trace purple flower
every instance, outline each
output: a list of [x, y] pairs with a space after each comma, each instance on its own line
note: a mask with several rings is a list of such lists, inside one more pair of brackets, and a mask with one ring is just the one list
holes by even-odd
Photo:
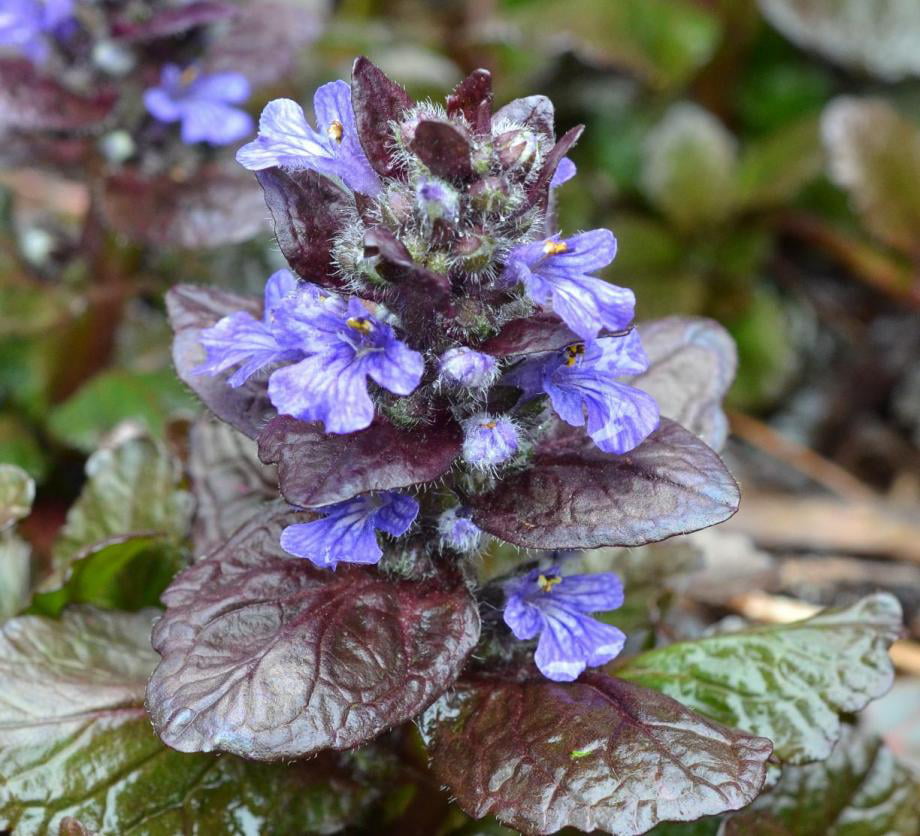
[[325, 516], [308, 523], [296, 524], [286, 527], [282, 533], [280, 542], [283, 549], [294, 556], [308, 559], [320, 568], [335, 568], [339, 562], [370, 564], [378, 563], [383, 553], [377, 541], [376, 530], [398, 537], [405, 533], [413, 523], [419, 511], [419, 504], [415, 498], [394, 492], [385, 491], [376, 494], [360, 496], [316, 510]]
[[505, 416], [492, 416], [487, 413], [479, 413], [463, 421], [464, 440], [462, 450], [464, 460], [472, 466], [483, 469], [489, 469], [508, 460], [516, 453], [519, 447], [519, 432], [513, 421]]
[[562, 576], [557, 567], [544, 570], [536, 569], [505, 584], [506, 601], [503, 618], [517, 639], [526, 640], [539, 636], [534, 661], [543, 675], [555, 681], [573, 681], [588, 667], [595, 667], [613, 660], [622, 650], [626, 637], [620, 630], [590, 617], [591, 613], [616, 609], [622, 605], [624, 598], [622, 583], [616, 575], [607, 573]]
[[584, 339], [594, 339], [602, 329], [620, 330], [629, 325], [634, 315], [635, 298], [633, 292], [587, 274], [607, 266], [616, 255], [616, 240], [609, 230], [600, 229], [579, 234], [567, 239], [552, 238], [515, 247], [509, 255], [505, 273], [506, 280], [522, 283], [531, 299], [538, 304], [549, 304], [557, 315], [577, 334]]
[[554, 174], [550, 182], [550, 188], [555, 189], [572, 179], [576, 175], [577, 171], [576, 167], [572, 160], [567, 157], [563, 157], [560, 161]]
[[439, 373], [441, 380], [449, 383], [474, 389], [488, 388], [494, 381], [498, 372], [498, 365], [496, 359], [489, 355], [478, 352], [466, 346], [461, 346], [447, 350], [441, 355], [439, 369]]
[[543, 389], [549, 395], [553, 408], [564, 421], [573, 426], [587, 425], [588, 434], [601, 450], [612, 453], [625, 453], [639, 445], [659, 425], [659, 411], [657, 403], [649, 394], [625, 384], [616, 382], [616, 378], [638, 374], [648, 369], [648, 361], [640, 343], [638, 332], [634, 330], [623, 337], [601, 339], [588, 344], [576, 343], [562, 350], [553, 361], [543, 368]]
[[365, 154], [358, 137], [352, 105], [350, 86], [343, 80], [319, 86], [314, 96], [314, 110], [318, 129], [314, 130], [309, 124], [300, 105], [289, 99], [277, 99], [268, 103], [261, 114], [257, 139], [239, 149], [237, 161], [249, 170], [260, 170], [275, 166], [286, 168], [308, 168], [323, 174], [338, 176], [353, 190], [373, 196], [380, 190], [380, 183]]
[[73, 17], [73, 0], [0, 0], [0, 47], [8, 47], [24, 55], [34, 63], [40, 63], [48, 57], [48, 36], [60, 31], [64, 24]]
[[294, 304], [286, 304], [275, 312], [274, 327], [283, 333], [282, 342], [287, 345], [297, 345], [305, 356], [300, 362], [275, 371], [269, 379], [269, 397], [279, 411], [305, 421], [322, 421], [329, 433], [350, 433], [366, 428], [374, 419], [374, 406], [367, 389], [367, 377], [395, 395], [408, 395], [419, 385], [424, 369], [424, 357], [396, 338], [392, 328], [371, 315], [359, 299], [353, 298], [348, 301], [333, 295], [306, 296], [302, 294]]
[[328, 433], [349, 433], [366, 428], [374, 419], [374, 406], [367, 389], [367, 377], [394, 394], [407, 395], [419, 385], [424, 368], [424, 358], [397, 339], [391, 327], [375, 318], [358, 298], [344, 299], [306, 282], [299, 282], [287, 271], [279, 271], [270, 278], [265, 288], [265, 313], [261, 322], [243, 311], [228, 315], [202, 333], [200, 340], [206, 351], [206, 360], [194, 372], [215, 375], [233, 366], [241, 366], [228, 382], [239, 387], [255, 372], [271, 364], [286, 363], [270, 374], [268, 392], [273, 405], [282, 413], [307, 421], [322, 421]]
[[455, 507], [443, 512], [438, 519], [438, 530], [442, 546], [461, 553], [468, 554], [477, 550], [482, 539], [482, 531], [472, 522], [461, 508]]
[[159, 86], [147, 89], [144, 94], [144, 103], [149, 113], [157, 120], [164, 123], [181, 122], [181, 140], [188, 144], [206, 142], [215, 145], [225, 145], [235, 142], [252, 133], [254, 125], [248, 113], [231, 105], [243, 103], [252, 93], [247, 77], [237, 72], [202, 73], [194, 66], [181, 70], [177, 65], [168, 64], [163, 67]]
[[215, 375], [239, 364], [239, 369], [227, 380], [232, 387], [241, 386], [255, 373], [268, 365], [287, 360], [294, 361], [301, 359], [302, 353], [280, 343], [272, 328], [272, 316], [285, 297], [297, 291], [299, 283], [296, 277], [287, 269], [282, 269], [273, 274], [267, 281], [264, 292], [264, 312], [262, 320], [257, 319], [247, 312], [239, 312], [226, 316], [215, 325], [202, 333], [201, 341], [206, 353], [206, 360], [194, 370], [195, 374]]

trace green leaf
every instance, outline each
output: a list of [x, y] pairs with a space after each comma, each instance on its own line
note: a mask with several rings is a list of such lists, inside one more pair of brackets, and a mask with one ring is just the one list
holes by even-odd
[[901, 629], [901, 608], [895, 597], [879, 593], [841, 610], [827, 610], [810, 619], [786, 625], [754, 628], [688, 642], [680, 642], [636, 656], [616, 671], [616, 675], [662, 692], [720, 722], [768, 738], [774, 741], [774, 755], [786, 763], [797, 763], [826, 758], [840, 734], [840, 714], [861, 710], [869, 701], [885, 694], [893, 680], [893, 668], [887, 650]]
[[736, 198], [734, 181], [737, 164], [737, 150], [734, 138], [715, 117], [695, 104], [683, 102], [672, 106], [646, 139], [641, 184], [646, 197], [676, 226], [684, 232], [712, 226], [723, 220], [732, 212]]
[[159, 604], [160, 595], [184, 564], [183, 551], [159, 536], [148, 537], [129, 537], [121, 542], [110, 543], [73, 561], [67, 569], [63, 582], [48, 584], [34, 595], [28, 613], [58, 617], [64, 607], [71, 603], [90, 604], [101, 608], [133, 611]]
[[30, 513], [35, 494], [35, 484], [33, 479], [20, 467], [10, 464], [0, 464], [0, 532], [26, 517]]
[[574, 42], [575, 48], [585, 60], [606, 66], [627, 67], [655, 87], [668, 88], [680, 86], [710, 59], [719, 43], [720, 25], [716, 15], [684, 0], [618, 0], [614, 2], [598, 2], [594, 0], [569, 0], [563, 4], [556, 0], [539, 0], [512, 14], [513, 19], [521, 23], [530, 41], [550, 42], [564, 31]]
[[37, 440], [31, 427], [15, 415], [10, 413], [0, 415], [0, 461], [19, 466], [35, 479], [40, 481], [44, 477], [47, 467], [47, 461], [45, 453]]
[[753, 142], [745, 148], [740, 160], [737, 176], [740, 205], [747, 209], [764, 208], [788, 202], [809, 182], [818, 176], [821, 171], [824, 157], [820, 141], [819, 127], [817, 118], [810, 117], [788, 126], [783, 127], [767, 138]]
[[194, 414], [195, 408], [194, 401], [171, 369], [149, 372], [134, 372], [117, 369], [104, 372], [92, 378], [67, 400], [51, 411], [48, 427], [52, 435], [64, 443], [88, 453], [98, 447], [106, 434], [122, 421], [137, 423], [147, 434], [157, 439], [163, 439], [168, 421], [177, 416]]
[[894, 81], [910, 76], [920, 76], [920, 51], [916, 46], [920, 37], [920, 5], [902, 0], [759, 0], [761, 9], [770, 22], [788, 38], [800, 46], [816, 51], [825, 58], [844, 66], [865, 70], [885, 80]]
[[30, 546], [24, 541], [10, 532], [0, 533], [0, 622], [21, 611], [28, 601], [30, 589], [31, 568], [30, 563]]
[[864, 736], [850, 726], [846, 726], [839, 742], [826, 762], [784, 768], [778, 784], [768, 793], [760, 797], [746, 810], [729, 818], [724, 836], [910, 836], [916, 833], [920, 815], [920, 783], [908, 769], [898, 764], [892, 753], [880, 740]]
[[178, 487], [180, 475], [176, 462], [158, 445], [146, 439], [133, 439], [113, 449], [102, 449], [89, 458], [86, 465], [88, 480], [80, 496], [70, 511], [54, 551], [55, 561], [61, 566], [113, 542], [122, 542], [129, 537], [159, 537], [170, 542], [178, 542], [187, 532], [191, 509], [191, 495]]
[[0, 631], [0, 737], [0, 828], [37, 836], [56, 834], [64, 817], [75, 817], [87, 830], [130, 836], [173, 836], [178, 833], [217, 836], [225, 834], [333, 832], [360, 821], [376, 792], [360, 785], [333, 758], [294, 765], [255, 765], [230, 756], [184, 755], [164, 747], [153, 733], [142, 704], [146, 680], [157, 658], [148, 645], [153, 613], [101, 613], [81, 607], [68, 609], [59, 622], [27, 615], [7, 622]]
[[830, 174], [835, 183], [847, 191], [865, 226], [882, 241], [909, 254], [920, 255], [920, 190], [916, 187], [920, 178], [920, 126], [901, 115], [884, 99], [841, 97], [832, 102], [822, 116], [822, 132], [829, 159]]

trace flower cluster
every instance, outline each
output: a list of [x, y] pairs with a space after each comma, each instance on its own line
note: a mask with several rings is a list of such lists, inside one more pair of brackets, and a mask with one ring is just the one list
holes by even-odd
[[[552, 106], [543, 96], [515, 101], [493, 113], [487, 73], [471, 76], [441, 105], [417, 104], [370, 63], [360, 59], [352, 82], [324, 84], [314, 95], [312, 124], [299, 104], [285, 98], [268, 103], [261, 116], [257, 138], [239, 149], [237, 161], [257, 173], [272, 212], [283, 252], [299, 275], [284, 269], [268, 279], [261, 316], [240, 308], [195, 331], [204, 358], [189, 373], [189, 381], [226, 374], [226, 385], [268, 400], [267, 409], [303, 422], [315, 455], [351, 456], [347, 487], [318, 491], [311, 482], [306, 494], [336, 501], [298, 501], [290, 467], [281, 469], [281, 490], [310, 516], [284, 529], [280, 544], [287, 553], [332, 570], [341, 563], [404, 565], [422, 554], [428, 567], [468, 560], [504, 529], [489, 522], [488, 496], [499, 496], [505, 480], [552, 471], [545, 458], [563, 452], [566, 462], [603, 468], [639, 447], [660, 425], [655, 398], [628, 383], [649, 367], [634, 323], [635, 295], [598, 277], [616, 255], [615, 236], [604, 228], [567, 236], [549, 227], [554, 190], [576, 174], [567, 154], [581, 129], [555, 140]], [[541, 567], [504, 583], [504, 621], [517, 639], [537, 642], [534, 660], [545, 677], [572, 680], [588, 666], [604, 665], [622, 650], [624, 634], [592, 616], [621, 606], [623, 587], [612, 574], [568, 575], [544, 559]], [[263, 449], [275, 446], [276, 421], [257, 429]], [[563, 528], [566, 510], [561, 499], [550, 510]], [[311, 460], [296, 478], [307, 485]], [[572, 545], [597, 540], [579, 534]]]
[[67, 24], [72, 20], [74, 0], [1, 0], [0, 5], [0, 49], [8, 49], [24, 56], [34, 63], [39, 64], [45, 61], [49, 52], [49, 47], [56, 37], [66, 36]]

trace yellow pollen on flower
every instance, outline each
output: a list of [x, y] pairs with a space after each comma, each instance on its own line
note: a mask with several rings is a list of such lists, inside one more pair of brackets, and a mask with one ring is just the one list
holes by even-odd
[[350, 317], [345, 321], [348, 327], [365, 334], [370, 333], [373, 329], [372, 323], [367, 319], [363, 317]]
[[566, 347], [565, 350], [565, 364], [568, 368], [574, 366], [578, 357], [584, 354], [585, 347], [583, 343], [577, 343]]
[[495, 421], [490, 421], [480, 424], [481, 428], [491, 430], [495, 428], [498, 422]]
[[537, 583], [541, 590], [542, 591], [547, 593], [551, 592], [553, 588], [562, 582], [563, 578], [555, 576], [548, 577], [542, 574], [538, 578]]
[[200, 74], [200, 70], [196, 65], [191, 65], [183, 70], [180, 76], [180, 83], [184, 86], [188, 86], [198, 78]]
[[343, 124], [337, 120], [333, 120], [330, 124], [327, 133], [330, 138], [339, 143], [342, 141], [344, 132]]
[[547, 240], [543, 247], [543, 251], [546, 256], [561, 254], [567, 252], [569, 246], [563, 241]]

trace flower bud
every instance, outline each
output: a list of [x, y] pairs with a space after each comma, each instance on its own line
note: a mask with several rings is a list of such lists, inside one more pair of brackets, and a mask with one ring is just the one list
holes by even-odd
[[443, 381], [473, 389], [488, 388], [494, 381], [497, 376], [498, 366], [497, 361], [489, 355], [478, 352], [465, 346], [450, 349], [443, 354], [440, 359], [440, 377]]
[[482, 412], [463, 421], [464, 439], [462, 451], [464, 460], [474, 467], [487, 470], [508, 460], [518, 451], [520, 444], [518, 428], [511, 419], [504, 415], [495, 416]]
[[421, 178], [416, 185], [416, 204], [421, 214], [431, 222], [442, 220], [452, 224], [457, 220], [459, 211], [459, 197], [456, 191], [443, 181], [433, 178]]
[[485, 236], [475, 235], [466, 235], [456, 241], [453, 252], [462, 259], [462, 265], [464, 270], [469, 273], [477, 273], [487, 268], [491, 262], [495, 251], [495, 242]]
[[537, 137], [532, 131], [525, 129], [507, 131], [496, 138], [496, 150], [502, 166], [507, 169], [528, 168], [533, 164], [539, 150], [539, 142]]
[[471, 204], [477, 210], [485, 212], [501, 212], [507, 208], [509, 195], [508, 188], [503, 179], [499, 177], [491, 176], [482, 179], [471, 185], [468, 191]]
[[482, 532], [466, 515], [463, 509], [455, 507], [447, 510], [441, 514], [438, 520], [438, 529], [441, 545], [454, 551], [466, 554], [474, 553], [479, 547], [482, 537]]

